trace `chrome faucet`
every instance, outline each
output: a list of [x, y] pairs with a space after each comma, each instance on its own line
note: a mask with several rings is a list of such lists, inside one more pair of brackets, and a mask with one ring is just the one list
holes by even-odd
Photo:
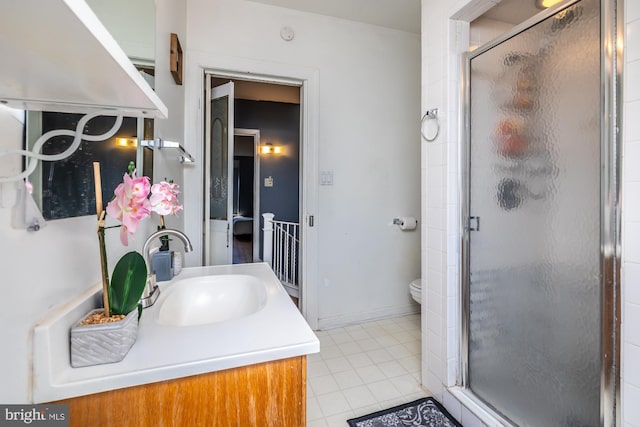
[[193, 249], [192, 245], [189, 239], [185, 234], [178, 230], [172, 229], [163, 229], [151, 234], [146, 240], [143, 246], [143, 252], [148, 270], [147, 281], [143, 295], [140, 301], [142, 308], [146, 308], [154, 304], [158, 297], [160, 292], [159, 288], [156, 283], [156, 274], [151, 272], [151, 264], [150, 255], [151, 245], [154, 240], [162, 236], [173, 236], [178, 238], [183, 242], [184, 246], [185, 252], [191, 252]]

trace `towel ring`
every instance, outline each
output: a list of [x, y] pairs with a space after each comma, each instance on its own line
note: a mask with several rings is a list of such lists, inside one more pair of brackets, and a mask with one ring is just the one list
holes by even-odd
[[[427, 111], [422, 117], [421, 122], [421, 134], [423, 139], [428, 142], [433, 142], [438, 137], [440, 129], [440, 124], [439, 119], [437, 113], [439, 109], [432, 109]], [[423, 129], [424, 123], [426, 119], [432, 119], [436, 121], [436, 132], [433, 138], [428, 138], [425, 134]]]

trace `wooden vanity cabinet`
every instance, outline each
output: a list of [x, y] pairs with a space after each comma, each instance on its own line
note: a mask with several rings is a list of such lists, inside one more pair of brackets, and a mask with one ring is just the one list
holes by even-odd
[[263, 426], [282, 427], [303, 427], [306, 422], [306, 355], [176, 379], [115, 390], [58, 401], [70, 405], [69, 426], [88, 427], [116, 427], [125, 426], [148, 427], [237, 427]]

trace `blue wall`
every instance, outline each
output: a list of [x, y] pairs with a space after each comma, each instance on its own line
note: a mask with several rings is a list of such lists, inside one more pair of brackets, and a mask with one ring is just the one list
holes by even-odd
[[[300, 105], [294, 104], [236, 99], [235, 104], [235, 128], [260, 129], [261, 146], [269, 142], [283, 147], [283, 154], [260, 154], [260, 213], [273, 212], [276, 220], [295, 222], [299, 222], [299, 183], [300, 135]], [[264, 187], [264, 179], [270, 175], [273, 179], [273, 187]], [[260, 217], [260, 238], [262, 242], [262, 217]]]

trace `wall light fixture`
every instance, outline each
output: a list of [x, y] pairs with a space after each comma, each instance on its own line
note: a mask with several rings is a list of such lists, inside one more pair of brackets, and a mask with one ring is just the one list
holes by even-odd
[[118, 137], [116, 139], [116, 145], [120, 147], [126, 147], [124, 148], [131, 147], [137, 147], [137, 140], [136, 138]]
[[282, 147], [278, 145], [274, 145], [271, 143], [267, 143], [261, 146], [261, 153], [264, 154], [281, 154], [282, 152]]

